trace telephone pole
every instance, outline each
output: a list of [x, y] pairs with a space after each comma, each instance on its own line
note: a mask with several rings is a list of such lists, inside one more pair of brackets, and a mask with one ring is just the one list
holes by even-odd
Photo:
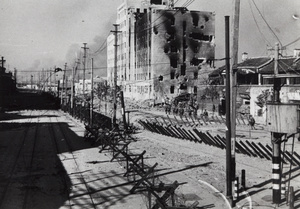
[[[273, 203], [278, 204], [280, 204], [281, 200], [281, 175], [282, 171], [281, 164], [281, 144], [282, 140], [281, 139], [283, 135], [282, 133], [272, 132], [272, 169], [272, 176], [273, 180], [272, 193], [272, 199]], [[280, 100], [281, 78], [277, 77], [279, 73], [278, 69], [279, 49], [279, 45], [277, 42], [275, 46], [274, 63], [274, 74], [273, 95], [273, 103], [276, 104], [280, 104]]]
[[70, 105], [72, 113], [73, 113], [73, 109], [74, 97], [74, 71], [76, 66], [72, 68], [72, 75], [71, 90], [71, 99], [70, 103], [72, 103]]
[[83, 62], [83, 95], [85, 95], [85, 77], [86, 63], [86, 55], [87, 49], [90, 49], [86, 47], [87, 43], [83, 43], [84, 45], [84, 47], [81, 47], [84, 49]]
[[[231, 58], [232, 67], [230, 69], [230, 112], [231, 116], [230, 120], [231, 126], [231, 167], [232, 171], [231, 172], [231, 180], [232, 188], [234, 188], [234, 184], [236, 172], [235, 148], [236, 136], [236, 109], [237, 87], [237, 71], [238, 57], [239, 35], [239, 28], [240, 4], [240, 0], [234, 0], [233, 3], [233, 12], [232, 29], [231, 33], [232, 37], [232, 44], [231, 49], [232, 53]], [[232, 206], [236, 204], [235, 203], [234, 200]]]
[[114, 63], [114, 83], [113, 100], [113, 114], [112, 123], [112, 127], [116, 127], [116, 118], [117, 100], [117, 59], [118, 41], [118, 33], [122, 32], [120, 31], [118, 31], [118, 24], [114, 24], [115, 29], [114, 31], [110, 31], [114, 33], [115, 37], [114, 50], [115, 48], [114, 56], [115, 54]]
[[93, 58], [91, 58], [91, 98], [90, 102], [91, 100], [90, 109], [90, 125], [92, 128], [93, 124], [93, 97], [94, 99], [93, 88], [94, 88], [93, 85], [93, 73], [94, 69], [93, 68]]
[[63, 101], [64, 103], [63, 99], [65, 91], [65, 77], [67, 65], [67, 63], [65, 63], [64, 68], [65, 66], [63, 76], [63, 81], [61, 93], [61, 105], [63, 105]]
[[233, 177], [232, 168], [233, 164], [232, 163], [232, 155], [231, 148], [232, 150], [231, 139], [231, 135], [232, 137], [231, 130], [232, 132], [231, 125], [231, 110], [230, 106], [231, 102], [230, 76], [230, 49], [229, 20], [229, 16], [225, 16], [225, 47], [226, 69], [226, 89], [225, 93], [226, 93], [225, 99], [226, 103], [226, 194], [227, 198], [231, 205], [231, 207], [233, 203], [232, 188], [232, 175]]

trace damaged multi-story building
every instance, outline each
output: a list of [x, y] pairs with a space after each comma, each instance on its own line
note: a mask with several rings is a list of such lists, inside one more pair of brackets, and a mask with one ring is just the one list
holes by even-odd
[[117, 84], [121, 86], [124, 92], [125, 97], [134, 98], [138, 100], [152, 99], [156, 102], [162, 102], [167, 97], [171, 99], [182, 92], [187, 92], [196, 95], [201, 71], [214, 66], [215, 46], [215, 15], [213, 12], [199, 11], [189, 11], [184, 7], [174, 7], [172, 0], [148, 0], [144, 1], [130, 0], [124, 0], [122, 4], [118, 9], [117, 23], [119, 32], [111, 34], [107, 40], [108, 70], [107, 75], [109, 84], [113, 85], [115, 64], [115, 49], [114, 42], [116, 33], [118, 37], [117, 56]]

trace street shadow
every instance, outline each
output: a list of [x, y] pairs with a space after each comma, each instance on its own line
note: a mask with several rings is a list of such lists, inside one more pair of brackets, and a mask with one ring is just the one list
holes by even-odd
[[[56, 148], [51, 137], [46, 137], [50, 135], [49, 128], [49, 124], [45, 123], [0, 123], [0, 166], [2, 171], [6, 171], [0, 173], [0, 208], [32, 208], [34, 204], [41, 208], [59, 208], [68, 201], [71, 187], [71, 181], [65, 168], [61, 161], [58, 157]], [[31, 117], [20, 117], [27, 118], [30, 120]], [[20, 118], [17, 114], [16, 117]]]
[[[104, 178], [98, 178], [86, 183], [90, 184], [91, 182], [94, 186], [89, 186], [89, 191], [88, 193], [83, 190], [80, 191], [76, 194], [69, 197], [74, 199], [88, 195], [96, 196], [101, 198], [101, 201], [96, 204], [104, 208], [109, 208], [117, 203], [125, 203], [127, 197], [131, 195], [132, 196], [137, 194], [141, 194], [146, 190], [142, 188], [138, 190], [137, 189], [135, 194], [130, 193], [131, 188], [135, 185], [136, 181], [132, 180], [128, 180], [127, 178], [123, 176], [123, 173], [118, 173], [113, 170], [108, 171], [110, 172], [104, 173], [102, 171], [101, 175]], [[186, 166], [180, 169], [164, 172], [145, 179], [155, 178], [181, 172], [187, 170], [210, 165], [213, 162], [208, 162], [203, 164]], [[210, 208], [214, 207], [213, 203], [208, 205], [196, 207], [197, 208]], [[159, 171], [168, 170], [166, 169], [160, 169]], [[179, 184], [185, 184], [184, 182]], [[158, 172], [157, 170], [154, 172]]]
[[[268, 179], [268, 180], [262, 182], [254, 185], [250, 187], [247, 187], [248, 195], [250, 195], [251, 196], [261, 192], [268, 189], [269, 188], [266, 188], [267, 185], [272, 183], [272, 179]], [[290, 181], [294, 179], [295, 179], [300, 176], [300, 173], [299, 173], [295, 175], [291, 175], [291, 177], [292, 178], [288, 179], [288, 172], [284, 173], [284, 174], [286, 177], [286, 183], [289, 179]], [[295, 192], [295, 201], [300, 199], [300, 192], [299, 190]], [[291, 170], [291, 172], [292, 174], [300, 170], [300, 167], [298, 166]], [[284, 197], [281, 201], [282, 203], [286, 201], [286, 200]], [[244, 198], [246, 196], [241, 196], [240, 199]], [[299, 203], [298, 208], [300, 208], [300, 204]], [[296, 206], [295, 208], [297, 208]], [[296, 194], [297, 193], [299, 194]]]
[[58, 116], [50, 115], [43, 115], [39, 116], [33, 115], [21, 115], [20, 113], [12, 112], [3, 112], [5, 113], [0, 113], [0, 121], [15, 120], [26, 119], [30, 119], [44, 117], [56, 117]]

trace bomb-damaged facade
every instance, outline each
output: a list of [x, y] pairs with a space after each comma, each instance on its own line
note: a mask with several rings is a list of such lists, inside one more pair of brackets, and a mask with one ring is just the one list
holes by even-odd
[[118, 49], [118, 53], [122, 58], [118, 60], [118, 83], [124, 91], [125, 97], [134, 98], [138, 100], [143, 100], [150, 99], [157, 103], [163, 102], [167, 98], [171, 99], [183, 92], [187, 92], [193, 94], [197, 94], [198, 77], [203, 68], [213, 68], [214, 64], [215, 46], [215, 16], [213, 12], [189, 11], [185, 8], [173, 8], [169, 9], [159, 8], [152, 6], [142, 8], [128, 7], [128, 24], [126, 28], [127, 32], [127, 38], [121, 37], [118, 47], [125, 40], [127, 44], [126, 50], [122, 47], [123, 50]]

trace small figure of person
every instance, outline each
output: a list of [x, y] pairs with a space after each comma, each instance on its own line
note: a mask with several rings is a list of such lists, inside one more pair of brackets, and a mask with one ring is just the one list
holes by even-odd
[[215, 104], [213, 104], [212, 109], [213, 114], [214, 116], [215, 109], [215, 107], [216, 109]]
[[203, 113], [204, 118], [207, 119], [208, 119], [208, 113], [206, 109], [205, 109]]
[[252, 128], [250, 129], [255, 129], [254, 124], [255, 126], [255, 120], [253, 116], [251, 115], [249, 115], [249, 119], [248, 119], [250, 127]]

